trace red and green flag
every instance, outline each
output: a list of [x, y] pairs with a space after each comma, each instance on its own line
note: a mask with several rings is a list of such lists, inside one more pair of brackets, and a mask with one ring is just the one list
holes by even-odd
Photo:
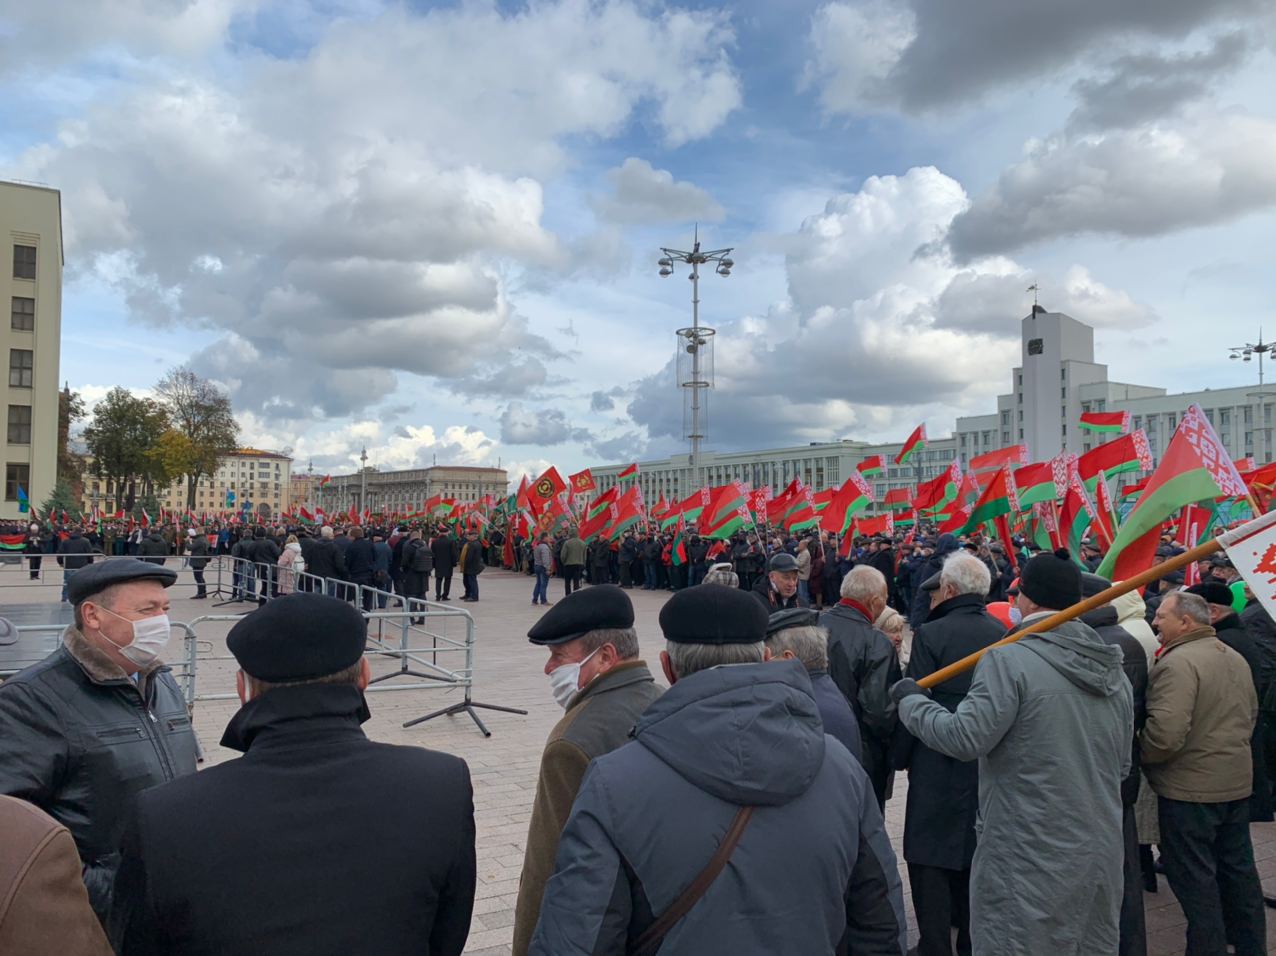
[[331, 475], [325, 475], [320, 479], [319, 486], [321, 490], [329, 486], [331, 482]]
[[682, 566], [687, 562], [686, 533], [686, 527], [684, 519], [679, 515], [677, 527], [671, 547], [671, 563], [675, 566]]
[[[1089, 492], [1093, 492], [1100, 471], [1109, 477], [1122, 473], [1151, 470], [1153, 466], [1151, 450], [1143, 430], [1139, 429], [1131, 433], [1100, 445], [1080, 457], [1077, 461], [1077, 469], [1083, 483]], [[1231, 468], [1230, 457], [1226, 460]]]
[[621, 481], [631, 479], [637, 477], [639, 473], [639, 467], [637, 463], [633, 463], [619, 470], [616, 480]]
[[1025, 510], [1039, 503], [1056, 501], [1057, 491], [1054, 480], [1053, 466], [1051, 462], [1043, 462], [1029, 464], [1014, 470], [1013, 478], [1018, 490], [1020, 507]]
[[1154, 560], [1163, 522], [1190, 503], [1212, 502], [1220, 496], [1243, 497], [1247, 494], [1246, 485], [1199, 405], [1193, 404], [1188, 409], [1172, 437], [1163, 457], [1139, 499], [1122, 524], [1098, 572], [1114, 581], [1125, 580], [1150, 567]]
[[889, 489], [886, 494], [883, 503], [887, 509], [894, 511], [904, 511], [912, 509], [912, 500], [914, 496], [914, 490], [911, 485], [900, 488]]
[[972, 508], [965, 526], [965, 532], [973, 531], [983, 524], [992, 523], [995, 519], [1020, 512], [1020, 504], [1017, 489], [1009, 464], [1003, 464], [992, 476]]
[[865, 477], [872, 477], [884, 473], [886, 467], [883, 455], [874, 455], [868, 457], [856, 465], [857, 471]]
[[603, 535], [608, 541], [613, 541], [619, 538], [624, 531], [639, 523], [643, 518], [643, 514], [638, 486], [634, 485], [626, 492], [616, 502], [609, 506], [610, 520]]
[[913, 509], [918, 512], [933, 514], [945, 509], [947, 505], [956, 499], [962, 482], [962, 472], [955, 458], [948, 468], [936, 478], [918, 485], [916, 496], [912, 503]]
[[878, 516], [855, 518], [853, 522], [854, 530], [854, 535], [846, 535], [847, 541], [856, 536], [863, 536], [884, 535], [890, 538], [894, 533], [895, 522], [893, 513], [888, 512]]
[[979, 472], [996, 469], [1006, 465], [1014, 467], [1027, 464], [1028, 460], [1027, 448], [1025, 444], [1018, 444], [980, 455], [970, 459], [969, 467], [970, 471]]
[[1128, 431], [1131, 423], [1131, 416], [1129, 411], [1121, 411], [1119, 412], [1083, 412], [1080, 417], [1079, 424], [1081, 428], [1100, 433], [1122, 434]]
[[1073, 560], [1081, 564], [1081, 544], [1093, 521], [1093, 509], [1089, 502], [1088, 494], [1077, 473], [1071, 475], [1069, 486], [1063, 500], [1059, 523], [1059, 536], [1064, 546], [1068, 549]]
[[740, 482], [733, 482], [715, 489], [710, 504], [702, 514], [699, 526], [701, 538], [724, 539], [728, 538], [741, 528], [753, 521], [748, 507], [747, 494]]
[[925, 447], [927, 440], [924, 422], [916, 428], [903, 445], [900, 452], [895, 456], [894, 461], [896, 465], [902, 465], [917, 451]]
[[1095, 526], [1103, 540], [1105, 550], [1110, 547], [1115, 536], [1118, 525], [1118, 521], [1114, 503], [1104, 474], [1101, 471], [1096, 486], [1094, 501], [1095, 508], [1094, 512]]
[[867, 508], [874, 501], [868, 482], [858, 473], [852, 473], [847, 480], [833, 495], [828, 505], [821, 513], [820, 526], [823, 530], [835, 533], [843, 533], [848, 529], [857, 513]]
[[0, 535], [0, 550], [7, 551], [24, 551], [26, 544], [26, 537], [22, 534], [13, 534], [9, 535]]

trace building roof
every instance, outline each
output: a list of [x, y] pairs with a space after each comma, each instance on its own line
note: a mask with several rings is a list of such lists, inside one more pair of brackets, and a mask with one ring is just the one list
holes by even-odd
[[241, 448], [229, 453], [228, 457], [244, 457], [278, 459], [288, 461], [294, 460], [289, 456], [276, 452], [252, 448]]

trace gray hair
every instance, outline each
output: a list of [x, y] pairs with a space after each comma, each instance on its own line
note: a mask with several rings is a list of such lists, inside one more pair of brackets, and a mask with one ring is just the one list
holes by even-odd
[[879, 597], [887, 590], [886, 579], [879, 570], [868, 565], [857, 565], [850, 570], [843, 580], [840, 589], [840, 596], [864, 604], [871, 599]]
[[334, 537], [334, 531], [332, 527], [328, 525], [323, 525], [320, 530], [321, 538], [330, 539]]
[[1207, 626], [1211, 624], [1209, 605], [1202, 596], [1182, 591], [1174, 591], [1163, 597], [1163, 603], [1170, 600], [1174, 601], [1173, 609], [1182, 615], [1186, 616], [1199, 626]]
[[601, 628], [588, 631], [579, 638], [586, 653], [591, 653], [609, 642], [614, 646], [618, 657], [622, 660], [636, 659], [639, 655], [638, 637], [635, 627], [627, 628]]
[[940, 581], [941, 585], [950, 585], [958, 595], [973, 594], [983, 597], [989, 594], [991, 587], [991, 572], [983, 561], [971, 555], [959, 551], [951, 554], [945, 558], [941, 572]]
[[730, 565], [716, 565], [707, 572], [702, 582], [704, 584], [717, 584], [735, 588], [739, 588], [739, 578]]
[[757, 663], [764, 661], [765, 642], [742, 644], [691, 644], [666, 641], [666, 649], [670, 659], [671, 668], [678, 679], [685, 678], [699, 671], [722, 665]]
[[785, 628], [768, 637], [765, 644], [771, 651], [773, 657], [779, 657], [786, 651], [790, 651], [810, 671], [823, 671], [828, 669], [827, 642], [827, 630], [819, 626], [809, 625], [807, 626]]

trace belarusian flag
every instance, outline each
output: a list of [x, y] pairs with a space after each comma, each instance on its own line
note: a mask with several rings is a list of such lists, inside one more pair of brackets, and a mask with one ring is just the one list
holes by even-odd
[[1057, 497], [1057, 490], [1054, 481], [1052, 462], [1042, 462], [1026, 465], [1015, 470], [1013, 477], [1019, 494], [1020, 509], [1027, 509], [1036, 504], [1044, 502], [1054, 502]]
[[772, 491], [769, 485], [765, 485], [748, 493], [748, 505], [755, 524], [766, 522], [768, 504], [772, 499]]
[[686, 563], [687, 559], [687, 552], [685, 540], [686, 530], [685, 522], [681, 516], [679, 516], [677, 527], [671, 548], [671, 563], [675, 566], [680, 566]]
[[609, 510], [611, 519], [604, 533], [604, 537], [609, 540], [615, 540], [621, 536], [624, 531], [638, 523], [642, 518], [642, 511], [637, 493], [638, 489], [636, 485], [630, 488], [617, 502], [611, 505]]
[[782, 525], [785, 516], [793, 506], [795, 500], [802, 492], [802, 483], [800, 478], [795, 477], [784, 490], [767, 504], [767, 519], [769, 524]]
[[1257, 467], [1255, 459], [1251, 454], [1241, 459], [1235, 459], [1234, 463], [1238, 471], [1244, 475], [1244, 472], [1253, 470]]
[[[853, 522], [855, 536], [866, 536], [879, 535], [892, 536], [894, 532], [894, 515], [888, 512], [879, 516], [864, 518], [856, 518]], [[846, 537], [851, 538], [852, 534]]]
[[705, 538], [724, 539], [728, 538], [738, 530], [753, 520], [749, 512], [746, 493], [738, 482], [733, 482], [715, 489], [710, 505], [704, 511], [700, 525], [700, 535]]
[[[1087, 490], [1093, 492], [1100, 471], [1109, 477], [1125, 472], [1150, 470], [1152, 466], [1152, 457], [1145, 433], [1141, 428], [1132, 433], [1100, 445], [1080, 457], [1077, 461], [1077, 469]], [[1226, 460], [1231, 468], [1230, 457]]]
[[593, 477], [590, 469], [587, 468], [582, 471], [571, 475], [569, 479], [572, 489], [577, 493], [582, 493], [596, 490], [596, 483]]
[[1027, 464], [1028, 460], [1026, 444], [1019, 444], [997, 450], [972, 458], [969, 464], [970, 470], [977, 472], [999, 468], [1004, 465], [1017, 466]]
[[299, 508], [300, 514], [300, 518], [304, 523], [314, 524], [314, 515], [307, 510], [303, 505]]
[[813, 504], [814, 510], [818, 513], [822, 513], [832, 501], [837, 489], [831, 488], [826, 488], [813, 494], [811, 499]]
[[319, 483], [319, 487], [321, 490], [327, 487], [331, 482], [331, 475], [324, 475], [321, 479]]
[[530, 484], [526, 474], [521, 476], [519, 486], [515, 494], [515, 506], [517, 510], [523, 510], [527, 509], [531, 506], [530, 499]]
[[1008, 464], [1003, 464], [993, 475], [976, 502], [965, 525], [964, 532], [971, 532], [986, 523], [992, 522], [997, 518], [1020, 511], [1020, 503], [1014, 479]]
[[791, 499], [788, 507], [781, 520], [782, 527], [789, 531], [793, 531], [816, 526], [819, 520], [812, 492], [799, 478], [794, 478], [797, 485], [797, 492]]
[[619, 492], [616, 487], [612, 487], [590, 503], [587, 508], [587, 516], [591, 519], [606, 511], [609, 506], [617, 500], [619, 496]]
[[821, 513], [820, 526], [823, 530], [836, 533], [843, 533], [850, 525], [855, 514], [865, 509], [874, 500], [868, 482], [858, 473], [852, 473], [842, 487], [835, 492], [827, 508]]
[[637, 463], [632, 463], [619, 471], [617, 475], [617, 480], [620, 481], [630, 479], [636, 477], [639, 472], [639, 467]]
[[668, 515], [670, 506], [666, 501], [662, 491], [655, 506], [651, 509], [650, 516], [653, 521], [658, 522], [663, 518]]
[[1080, 417], [1079, 424], [1081, 428], [1102, 433], [1125, 433], [1130, 427], [1131, 416], [1129, 410], [1120, 412], [1083, 412]]
[[915, 511], [934, 513], [942, 510], [956, 498], [962, 481], [962, 472], [955, 458], [948, 468], [936, 478], [918, 485], [916, 496], [912, 504]]
[[1085, 534], [1092, 524], [1092, 511], [1085, 488], [1081, 482], [1078, 474], [1073, 472], [1060, 515], [1060, 536], [1075, 562], [1082, 564], [1080, 550]]
[[870, 477], [882, 474], [885, 470], [885, 465], [884, 456], [880, 455], [875, 455], [866, 458], [856, 465], [857, 472], [866, 477]]
[[917, 427], [904, 444], [899, 453], [894, 459], [896, 465], [903, 465], [914, 452], [925, 447], [927, 440], [924, 423]]
[[1096, 484], [1094, 519], [1096, 526], [1104, 540], [1105, 549], [1110, 547], [1116, 533], [1118, 523], [1114, 504], [1107, 483], [1105, 475], [1101, 471]]
[[883, 503], [887, 508], [893, 511], [911, 510], [914, 491], [911, 485], [901, 488], [889, 489], [886, 494]]
[[1146, 487], [1150, 479], [1146, 478], [1142, 480], [1128, 485], [1122, 486], [1118, 495], [1118, 500], [1123, 500], [1130, 497], [1135, 497], [1141, 494]]
[[1150, 567], [1155, 557], [1162, 522], [1191, 502], [1212, 501], [1219, 496], [1242, 497], [1246, 496], [1246, 485], [1198, 404], [1189, 407], [1173, 436], [1159, 465], [1151, 476], [1141, 497], [1127, 516], [1097, 573], [1116, 581], [1125, 580]]
[[0, 535], [0, 550], [11, 551], [21, 551], [25, 550], [26, 544], [26, 537], [22, 534], [13, 534], [11, 535]]

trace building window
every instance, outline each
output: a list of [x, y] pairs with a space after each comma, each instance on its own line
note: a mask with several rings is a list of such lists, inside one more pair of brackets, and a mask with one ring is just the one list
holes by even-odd
[[1065, 386], [1061, 390], [1061, 400], [1067, 400], [1067, 391]]
[[29, 465], [24, 463], [6, 463], [6, 482], [5, 501], [18, 501], [18, 486], [20, 485], [25, 493], [29, 494], [30, 490], [29, 473]]
[[1044, 348], [1043, 339], [1038, 338], [1034, 339], [1030, 339], [1027, 344], [1027, 354], [1030, 356], [1043, 354]]
[[13, 296], [11, 304], [11, 328], [15, 330], [30, 331], [34, 330], [35, 308], [35, 299], [30, 297], [23, 297]]
[[9, 381], [10, 387], [16, 387], [31, 388], [33, 384], [33, 350], [17, 349], [10, 349], [10, 372]]
[[35, 280], [36, 276], [37, 249], [33, 246], [21, 245], [13, 245], [13, 278]]
[[1067, 372], [1066, 367], [1061, 369], [1061, 381], [1066, 381], [1067, 376]]
[[31, 444], [31, 405], [8, 405], [8, 421], [7, 440], [9, 444]]
[[1230, 409], [1219, 409], [1219, 423], [1221, 427], [1226, 427], [1231, 425], [1231, 413]]

